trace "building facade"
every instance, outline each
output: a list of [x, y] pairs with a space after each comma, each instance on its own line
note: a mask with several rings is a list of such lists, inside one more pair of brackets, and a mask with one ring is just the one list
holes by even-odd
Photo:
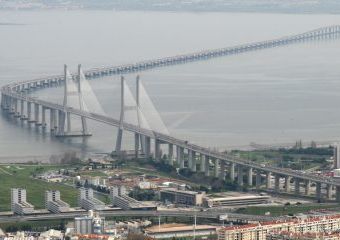
[[86, 210], [101, 210], [105, 209], [105, 204], [99, 200], [95, 198], [94, 199], [93, 189], [91, 188], [80, 188], [79, 191], [78, 202], [79, 200], [79, 206]]
[[50, 191], [46, 191], [45, 194], [45, 205], [46, 209], [54, 213], [68, 212], [70, 209], [70, 205], [65, 202], [61, 200], [60, 195], [60, 191], [54, 190]]
[[218, 240], [265, 240], [269, 237], [269, 233], [284, 231], [290, 233], [297, 233], [301, 234], [310, 233], [317, 233], [324, 232], [322, 233], [332, 232], [340, 229], [340, 215], [329, 215], [331, 216], [314, 217], [302, 219], [297, 219], [284, 221], [266, 222], [259, 224], [250, 224], [238, 226], [233, 226], [222, 228], [218, 231]]
[[11, 209], [13, 213], [21, 215], [28, 214], [30, 214], [34, 212], [34, 206], [31, 204], [27, 202], [27, 198], [26, 189], [18, 188], [12, 188], [11, 191]]
[[160, 197], [161, 201], [168, 202], [166, 201], [176, 204], [200, 206], [203, 204], [203, 199], [205, 196], [205, 192], [198, 192], [192, 191], [180, 190], [173, 188], [167, 188], [169, 189], [164, 189], [160, 191]]

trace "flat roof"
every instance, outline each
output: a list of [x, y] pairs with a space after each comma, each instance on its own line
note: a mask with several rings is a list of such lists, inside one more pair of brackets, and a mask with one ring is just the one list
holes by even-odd
[[[192, 225], [182, 225], [172, 226], [164, 225], [166, 226], [161, 225], [160, 229], [158, 226], [153, 226], [149, 228], [145, 229], [145, 232], [151, 234], [164, 233], [173, 232], [192, 231], [194, 230], [194, 226]], [[205, 225], [196, 225], [195, 230], [195, 231], [200, 230], [216, 230], [217, 228], [217, 226]]]
[[238, 200], [242, 200], [259, 199], [268, 199], [271, 197], [267, 196], [253, 196], [250, 195], [246, 196], [241, 196], [229, 197], [225, 197], [211, 198], [207, 197], [206, 200], [213, 201], [221, 201]]
[[199, 194], [203, 194], [204, 192], [189, 191], [185, 190], [180, 190], [173, 188], [165, 188], [167, 189], [162, 189], [161, 192], [173, 192], [186, 194], [193, 195]]

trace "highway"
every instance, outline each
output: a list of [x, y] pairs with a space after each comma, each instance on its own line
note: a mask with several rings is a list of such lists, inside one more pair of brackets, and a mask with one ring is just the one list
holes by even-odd
[[[209, 211], [185, 211], [173, 210], [151, 211], [123, 211], [112, 210], [108, 211], [101, 211], [100, 215], [104, 217], [162, 217], [193, 217], [196, 215], [197, 218], [215, 219], [219, 220], [221, 216], [227, 215], [227, 218], [223, 219], [226, 221], [259, 221], [259, 222], [276, 220], [280, 218], [277, 218], [268, 216], [248, 215], [244, 214], [228, 213], [224, 213]], [[25, 221], [40, 221], [44, 220], [67, 219], [72, 219], [78, 216], [86, 216], [88, 213], [70, 212], [68, 213], [63, 213], [55, 214], [51, 213], [47, 214], [27, 215], [21, 216], [22, 215], [0, 216], [0, 223], [10, 222]]]

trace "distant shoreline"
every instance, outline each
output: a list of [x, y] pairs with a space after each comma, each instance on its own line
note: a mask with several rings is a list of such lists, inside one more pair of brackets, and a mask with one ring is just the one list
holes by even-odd
[[[160, 7], [153, 7], [153, 6], [141, 8], [127, 7], [115, 7], [111, 6], [103, 7], [69, 7], [65, 8], [65, 6], [55, 7], [31, 7], [33, 8], [25, 7], [20, 8], [4, 7], [0, 8], [0, 11], [108, 11], [127, 12], [131, 11], [140, 12], [158, 12], [181, 13], [246, 13], [279, 14], [301, 14], [306, 15], [315, 14], [340, 15], [340, 4], [333, 8], [322, 8], [314, 7], [310, 9], [301, 8], [297, 7], [287, 8], [276, 8], [270, 7], [255, 7], [251, 8], [243, 7], [238, 7], [224, 8], [220, 6], [203, 8], [197, 7], [190, 8]], [[0, 23], [0, 25], [24, 25], [26, 24], [8, 23]]]

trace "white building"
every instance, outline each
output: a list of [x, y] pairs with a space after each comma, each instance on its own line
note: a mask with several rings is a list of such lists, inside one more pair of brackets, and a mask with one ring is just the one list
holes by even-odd
[[70, 209], [70, 205], [65, 202], [61, 200], [60, 195], [60, 191], [54, 190], [56, 191], [46, 191], [45, 194], [45, 208], [54, 213], [68, 212]]
[[79, 206], [86, 210], [101, 210], [105, 209], [105, 204], [99, 200], [93, 197], [93, 189], [89, 188], [80, 188], [79, 190], [79, 194], [78, 198], [79, 202]]
[[25, 214], [29, 214], [34, 212], [34, 207], [32, 204], [28, 203], [26, 197], [27, 197], [26, 193], [26, 189], [18, 188], [12, 188], [11, 191], [11, 209], [13, 212], [13, 213], [21, 215]]
[[158, 208], [153, 204], [151, 204], [139, 201], [130, 197], [126, 194], [126, 190], [124, 186], [115, 186], [111, 188], [110, 193], [113, 205], [121, 208], [125, 210], [131, 209], [140, 210], [155, 210]]

